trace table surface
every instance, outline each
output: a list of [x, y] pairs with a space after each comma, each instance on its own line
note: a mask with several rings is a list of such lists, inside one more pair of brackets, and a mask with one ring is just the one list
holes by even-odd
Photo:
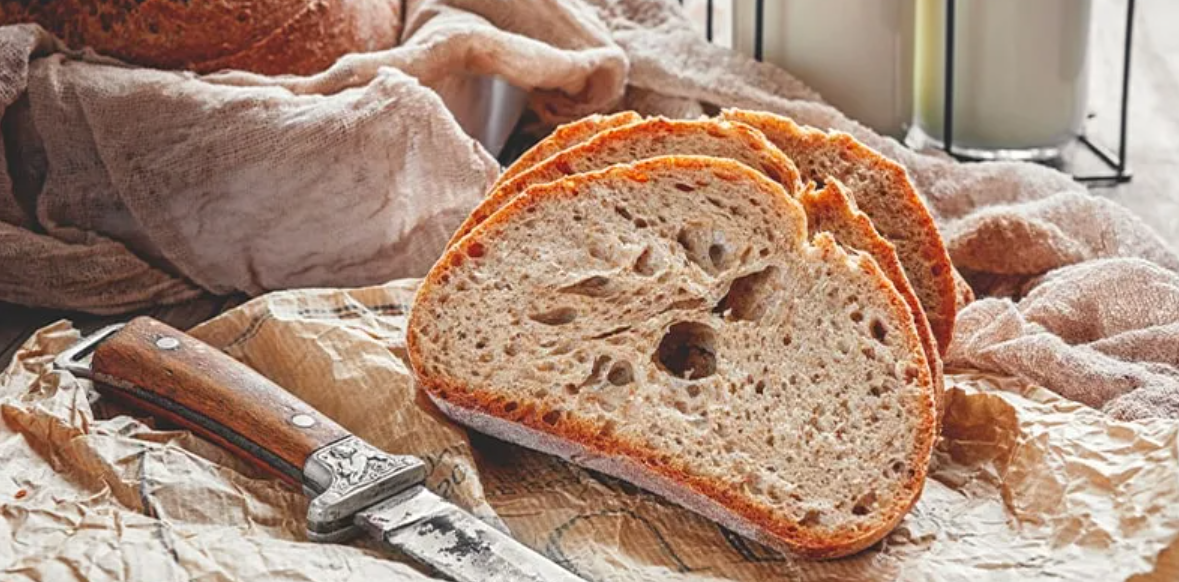
[[[1138, 3], [1135, 24], [1130, 117], [1130, 163], [1134, 178], [1131, 183], [1116, 186], [1091, 188], [1094, 194], [1112, 199], [1132, 209], [1174, 246], [1179, 246], [1179, 166], [1179, 83], [1179, 35], [1174, 34], [1173, 25], [1179, 21], [1179, 3], [1171, 0], [1146, 0]], [[1119, 95], [1126, 0], [1094, 0], [1094, 31], [1091, 105], [1096, 115], [1089, 123], [1089, 133], [1101, 144], [1115, 146], [1117, 136], [1117, 102]], [[0, 303], [0, 361], [6, 366], [14, 352], [33, 331], [58, 319], [70, 319], [85, 333], [114, 321], [124, 321], [137, 314], [107, 317], [22, 307]], [[243, 301], [242, 297], [213, 297], [209, 296], [181, 305], [156, 308], [142, 312], [182, 329], [187, 329]]]

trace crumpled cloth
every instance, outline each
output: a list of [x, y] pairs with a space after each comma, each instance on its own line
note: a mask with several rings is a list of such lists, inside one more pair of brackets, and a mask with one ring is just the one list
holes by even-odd
[[[840, 581], [844, 582], [1062, 580], [1161, 582], [1179, 577], [1179, 421], [1163, 419], [1124, 422], [1030, 384], [999, 376], [960, 370], [949, 373], [944, 431], [920, 502], [884, 542], [852, 557], [830, 562], [797, 561], [732, 534], [709, 521], [632, 486], [544, 455], [466, 432], [442, 417], [426, 398], [416, 397], [405, 354], [406, 313], [417, 281], [398, 281], [365, 289], [278, 292], [258, 298], [197, 327], [192, 333], [268, 376], [354, 432], [388, 451], [421, 455], [429, 467], [428, 486], [592, 582]], [[66, 322], [57, 322], [30, 337], [0, 379], [0, 580], [19, 582], [415, 581], [433, 578], [363, 539], [344, 546], [308, 543], [303, 532], [306, 498], [186, 431], [155, 429], [141, 413], [119, 409], [106, 400], [88, 401], [89, 382], [52, 369], [52, 358], [79, 338]]]

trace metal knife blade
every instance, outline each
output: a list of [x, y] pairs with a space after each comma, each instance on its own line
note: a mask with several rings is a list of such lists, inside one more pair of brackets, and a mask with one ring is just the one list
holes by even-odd
[[417, 561], [429, 564], [443, 574], [458, 582], [582, 582], [582, 580], [521, 543], [493, 528], [420, 486], [415, 486], [355, 515], [355, 523], [359, 528]]

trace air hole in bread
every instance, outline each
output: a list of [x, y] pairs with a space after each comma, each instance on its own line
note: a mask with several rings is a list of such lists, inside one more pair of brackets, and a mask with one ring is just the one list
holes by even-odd
[[817, 510], [814, 509], [806, 511], [801, 521], [800, 519], [799, 525], [806, 527], [815, 526], [819, 524], [821, 520], [821, 513]]
[[762, 317], [771, 303], [772, 298], [782, 289], [779, 268], [771, 266], [759, 271], [735, 279], [731, 284], [728, 292], [712, 311], [730, 319], [744, 321], [757, 321]]
[[787, 347], [791, 345], [793, 340], [792, 335], [788, 334], [786, 334], [783, 338], [783, 345]]
[[561, 410], [557, 409], [545, 413], [542, 417], [542, 421], [551, 426], [555, 426], [559, 421], [561, 417]]
[[876, 360], [876, 352], [874, 348], [870, 346], [865, 346], [860, 350], [864, 356], [870, 360]]
[[920, 373], [917, 367], [910, 364], [905, 366], [904, 373], [904, 379], [907, 384], [911, 384], [916, 383], [919, 377]]
[[681, 228], [676, 236], [676, 241], [682, 246], [689, 261], [697, 265], [707, 273], [714, 275], [723, 267], [728, 253], [720, 233], [713, 230], [709, 224], [697, 221], [693, 221]]
[[850, 318], [853, 322], [857, 323], [862, 322], [864, 317], [862, 311], [857, 310], [850, 313]]
[[479, 258], [485, 256], [485, 247], [479, 242], [473, 242], [466, 248], [466, 253], [469, 257], [474, 258]]
[[633, 266], [633, 270], [637, 273], [644, 276], [649, 276], [653, 275], [655, 271], [655, 267], [652, 260], [650, 249], [645, 249], [637, 258]]
[[696, 188], [688, 184], [682, 183], [675, 184], [675, 188], [681, 191], [686, 192], [692, 192]]
[[636, 217], [633, 222], [636, 228], [646, 228], [649, 226], [649, 222], [645, 219], [641, 217]]
[[519, 403], [515, 401], [509, 401], [504, 404], [503, 410], [507, 413], [513, 412], [518, 409]]
[[627, 220], [632, 220], [633, 216], [626, 208], [619, 206], [614, 206], [614, 210], [618, 215]]
[[711, 376], [716, 371], [715, 350], [716, 336], [714, 330], [703, 324], [692, 322], [680, 322], [671, 326], [660, 341], [654, 358], [657, 368], [673, 376], [690, 380]]
[[589, 243], [588, 251], [591, 256], [596, 259], [609, 262], [611, 258], [611, 253], [607, 250], [602, 248], [602, 246], [596, 242]]
[[877, 319], [874, 319], [870, 326], [872, 337], [879, 343], [887, 345], [887, 329], [881, 320]]
[[529, 318], [541, 324], [554, 326], [559, 325], [564, 325], [575, 321], [577, 317], [577, 311], [570, 307], [563, 307], [539, 313], [530, 314]]
[[860, 497], [855, 503], [852, 509], [853, 515], [862, 516], [871, 513], [873, 505], [876, 503], [876, 495], [875, 491], [869, 491], [869, 492]]
[[694, 398], [698, 397], [701, 393], [701, 389], [699, 385], [694, 384], [687, 386], [686, 391], [689, 397]]
[[755, 386], [755, 392], [759, 395], [763, 395], [765, 391], [766, 384], [764, 380], [759, 380]]
[[611, 368], [607, 375], [607, 381], [614, 386], [622, 386], [634, 382], [632, 365], [628, 362], [615, 362]]
[[714, 268], [719, 270], [723, 266], [727, 251], [725, 245], [719, 243], [715, 243], [711, 245], [710, 244], [708, 252], [709, 258]]
[[560, 288], [558, 292], [591, 297], [604, 297], [610, 295], [613, 291], [609, 288], [611, 282], [609, 278], [602, 276], [592, 276], [570, 285]]

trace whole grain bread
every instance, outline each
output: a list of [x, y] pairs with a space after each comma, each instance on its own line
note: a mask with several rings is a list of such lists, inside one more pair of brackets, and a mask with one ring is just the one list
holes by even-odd
[[451, 244], [458, 241], [476, 226], [529, 187], [582, 172], [597, 170], [612, 164], [662, 155], [690, 154], [730, 158], [760, 170], [774, 180], [784, 185], [792, 196], [801, 188], [799, 173], [792, 163], [773, 147], [760, 132], [746, 125], [706, 119], [696, 120], [673, 120], [662, 118], [649, 118], [587, 136], [587, 140], [557, 153], [532, 166], [522, 168], [520, 172], [496, 186], [471, 213], [451, 238]]
[[739, 162], [717, 158], [684, 156], [654, 158], [533, 186], [448, 249], [422, 283], [412, 309], [408, 332], [409, 357], [420, 386], [447, 415], [480, 431], [566, 458], [645, 487], [755, 540], [808, 557], [827, 558], [849, 554], [876, 542], [898, 523], [920, 495], [935, 435], [933, 383], [908, 307], [872, 259], [847, 253], [825, 233], [809, 241], [804, 210], [776, 183]]
[[135, 64], [160, 68], [210, 72], [222, 69], [241, 69], [269, 75], [288, 74], [311, 74], [325, 69], [346, 53], [384, 50], [397, 45], [401, 26], [401, 3], [390, 0], [261, 0], [246, 2], [227, 0], [206, 0], [195, 2], [172, 0], [144, 0], [101, 2], [97, 0], [61, 0], [30, 2], [23, 0], [0, 0], [0, 23], [35, 22], [76, 48], [90, 47], [98, 52]]
[[488, 194], [494, 193], [498, 187], [515, 176], [563, 150], [570, 148], [586, 141], [602, 131], [631, 124], [643, 120], [640, 115], [632, 111], [624, 111], [609, 115], [592, 115], [560, 126], [525, 152], [504, 170], [488, 192]]
[[760, 130], [797, 165], [804, 180], [820, 183], [832, 175], [848, 187], [855, 205], [869, 217], [877, 230], [893, 244], [907, 276], [923, 306], [940, 352], [944, 356], [952, 336], [959, 294], [949, 256], [931, 214], [916, 192], [903, 167], [861, 143], [848, 134], [801, 127], [791, 120], [771, 113], [728, 109], [721, 112], [720, 118], [750, 125]]
[[[800, 201], [807, 215], [811, 233], [828, 232], [844, 247], [867, 253], [881, 268], [908, 305], [921, 339], [935, 384], [938, 410], [942, 410], [942, 363], [925, 313], [905, 274], [892, 245], [880, 236], [868, 218], [851, 204], [845, 187], [831, 177], [828, 188], [804, 190], [795, 165], [760, 132], [744, 124], [708, 119], [687, 121], [650, 118], [612, 129], [604, 129], [596, 135], [584, 136], [585, 131], [598, 125], [598, 121], [571, 124], [572, 130], [557, 130], [566, 135], [576, 135], [583, 141], [520, 171], [492, 191], [459, 228], [451, 240], [453, 244], [502, 206], [532, 186], [578, 173], [599, 170], [614, 164], [665, 155], [706, 155], [736, 160], [757, 169], [782, 185], [787, 193]], [[519, 160], [513, 167], [524, 166]]]

